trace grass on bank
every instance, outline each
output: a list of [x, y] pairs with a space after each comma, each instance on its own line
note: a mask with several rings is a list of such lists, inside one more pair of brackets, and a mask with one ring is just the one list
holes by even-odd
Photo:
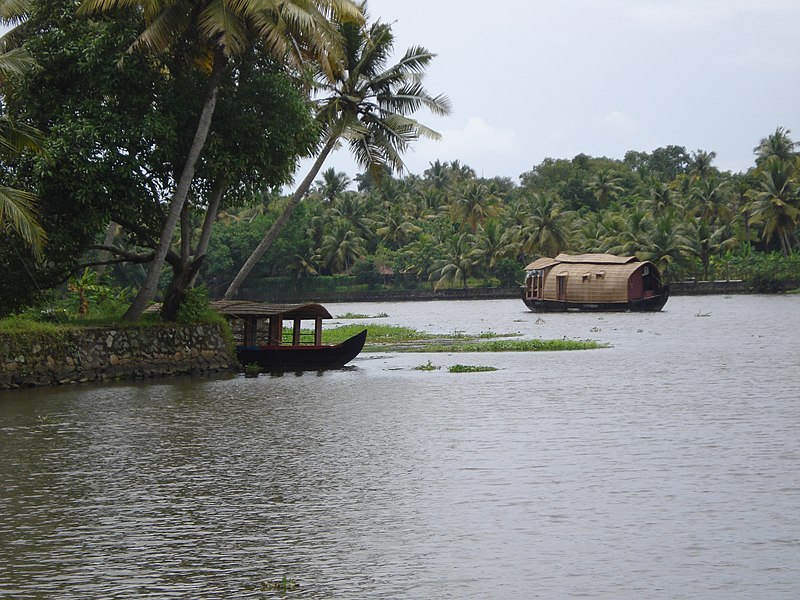
[[[130, 322], [122, 319], [127, 307], [127, 303], [110, 301], [101, 306], [93, 304], [89, 306], [89, 311], [82, 315], [66, 302], [67, 307], [57, 304], [41, 308], [31, 308], [22, 313], [0, 319], [0, 339], [3, 343], [5, 351], [13, 353], [22, 352], [38, 344], [52, 346], [62, 344], [72, 335], [88, 329], [172, 328], [176, 323], [164, 322], [157, 313], [145, 313], [139, 321]], [[234, 342], [232, 333], [226, 319], [208, 306], [207, 294], [204, 289], [195, 288], [179, 314], [177, 324], [209, 325], [218, 325], [229, 353], [234, 354]]]

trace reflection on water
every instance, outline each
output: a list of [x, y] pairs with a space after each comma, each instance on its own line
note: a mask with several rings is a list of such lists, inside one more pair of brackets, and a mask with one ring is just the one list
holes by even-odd
[[[310, 598], [794, 598], [800, 586], [800, 354], [795, 343], [800, 326], [800, 296], [672, 298], [662, 314], [534, 315], [518, 301], [330, 305], [331, 313], [390, 314], [380, 321], [440, 332], [519, 332], [528, 337], [597, 339], [612, 344], [607, 350], [526, 354], [366, 354], [349, 370], [278, 377], [165, 380], [103, 387], [87, 386], [4, 393], [0, 398], [0, 597], [19, 598], [260, 598], [281, 596], [261, 589], [261, 582], [291, 577], [301, 585], [291, 596]], [[412, 370], [428, 361], [444, 367], [457, 363], [493, 365], [500, 371], [462, 375]]]

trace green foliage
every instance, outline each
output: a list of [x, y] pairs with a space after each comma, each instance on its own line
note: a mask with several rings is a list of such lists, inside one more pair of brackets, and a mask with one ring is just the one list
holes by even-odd
[[352, 273], [357, 283], [362, 284], [366, 284], [371, 290], [382, 280], [382, 276], [376, 265], [374, 257], [365, 257], [357, 261], [353, 266]]
[[67, 290], [72, 293], [60, 303], [67, 311], [80, 317], [90, 317], [101, 319], [122, 315], [133, 295], [130, 288], [111, 285], [107, 283], [107, 279], [86, 268], [80, 277], [72, 277], [67, 283]]
[[209, 297], [207, 288], [203, 285], [187, 290], [184, 300], [181, 304], [177, 317], [177, 323], [188, 324], [206, 322], [209, 318], [209, 313], [213, 314], [209, 307]]
[[[207, 85], [206, 77], [178, 52], [155, 55], [125, 52], [140, 31], [140, 17], [136, 10], [120, 10], [111, 17], [77, 17], [75, 0], [32, 1], [24, 30], [26, 47], [42, 68], [4, 81], [3, 112], [35, 125], [47, 134], [46, 150], [53, 159], [49, 162], [32, 155], [4, 162], [0, 184], [10, 183], [38, 191], [40, 220], [50, 241], [40, 264], [17, 256], [21, 241], [15, 236], [0, 238], [0, 268], [11, 277], [0, 282], [0, 315], [37, 301], [40, 291], [62, 283], [81, 262], [95, 258], [86, 251], [97, 242], [110, 219], [125, 225], [114, 245], [144, 257], [157, 240], [163, 224], [162, 203], [169, 198], [191, 142]], [[227, 205], [249, 201], [251, 190], [282, 184], [290, 178], [298, 156], [310, 152], [319, 134], [307, 98], [264, 50], [256, 45], [228, 60], [229, 70], [219, 93], [210, 139], [197, 166], [191, 197], [197, 199], [200, 217], [213, 183], [223, 179], [227, 186]], [[121, 69], [117, 64], [122, 55], [126, 57]]]
[[0, 315], [37, 300], [40, 291], [61, 283], [75, 270], [75, 264], [105, 226], [113, 209], [134, 222], [159, 222], [150, 212], [142, 210], [143, 199], [167, 172], [152, 170], [145, 176], [140, 154], [151, 138], [150, 131], [158, 129], [152, 114], [159, 75], [145, 59], [131, 57], [123, 71], [114, 65], [136, 33], [137, 21], [123, 16], [112, 22], [78, 19], [75, 14], [75, 2], [70, 0], [32, 3], [30, 18], [25, 25], [26, 47], [42, 68], [4, 82], [4, 109], [17, 118], [35, 125], [47, 135], [45, 147], [52, 160], [28, 155], [18, 162], [4, 164], [26, 188], [38, 190], [40, 222], [49, 236], [44, 261], [36, 264], [20, 259], [8, 248], [9, 240], [0, 240], [0, 267], [6, 276], [0, 283]]
[[412, 369], [419, 371], [429, 371], [440, 370], [442, 367], [434, 365], [429, 359], [426, 364], [416, 366]]
[[489, 366], [471, 365], [467, 365], [457, 364], [449, 367], [447, 372], [454, 373], [464, 373], [487, 372], [495, 371], [499, 370], [495, 367]]
[[503, 258], [498, 262], [492, 272], [498, 280], [501, 287], [512, 287], [518, 285], [522, 285], [524, 277], [524, 272], [522, 266], [518, 262], [508, 258]]
[[256, 363], [249, 363], [244, 366], [244, 372], [247, 377], [257, 377], [261, 372], [261, 366]]

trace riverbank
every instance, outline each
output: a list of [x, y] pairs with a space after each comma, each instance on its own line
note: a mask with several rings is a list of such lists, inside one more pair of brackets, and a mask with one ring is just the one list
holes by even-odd
[[185, 374], [198, 375], [232, 370], [235, 363], [221, 326], [216, 324], [203, 324], [125, 328], [99, 327], [76, 328], [39, 334], [31, 333], [16, 335], [12, 333], [0, 333], [0, 390], [124, 379], [136, 379]]
[[[49, 335], [35, 336], [0, 333], [0, 390], [76, 383], [182, 375], [196, 375], [235, 370], [237, 365], [232, 349], [228, 347], [221, 325], [206, 324], [127, 328], [97, 327], [78, 328]], [[491, 300], [520, 298], [520, 288], [475, 288], [471, 289], [421, 290], [377, 290], [353, 293], [345, 289], [326, 293], [324, 298], [314, 297], [315, 301], [334, 303], [351, 302], [398, 302], [444, 300]], [[691, 281], [671, 284], [671, 295], [678, 296], [747, 294], [755, 292], [745, 281]], [[773, 291], [788, 291], [800, 288], [800, 281], [784, 281]], [[294, 301], [308, 301], [307, 296]]]

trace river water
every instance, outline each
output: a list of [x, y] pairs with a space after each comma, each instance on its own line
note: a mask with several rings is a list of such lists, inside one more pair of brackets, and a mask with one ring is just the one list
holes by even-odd
[[[631, 598], [798, 598], [800, 582], [800, 296], [673, 297], [660, 314], [533, 314], [518, 300], [328, 305], [332, 313], [389, 314], [374, 322], [406, 325], [433, 332], [518, 332], [527, 337], [597, 339], [610, 348], [576, 352], [475, 354], [362, 354], [349, 369], [321, 374], [169, 380], [0, 393], [0, 598], [30, 598]], [[463, 374], [412, 369], [428, 362], [443, 368], [456, 363], [495, 366], [499, 371]], [[300, 587], [288, 593], [264, 590], [263, 582], [293, 578]]]

